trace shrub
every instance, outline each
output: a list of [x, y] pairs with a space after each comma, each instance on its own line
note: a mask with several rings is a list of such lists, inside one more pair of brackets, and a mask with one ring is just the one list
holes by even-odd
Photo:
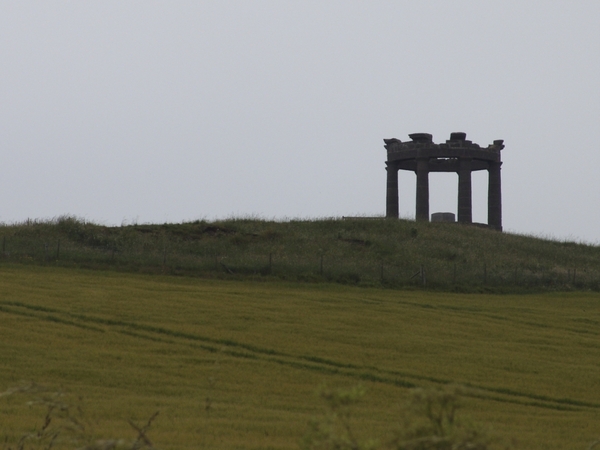
[[410, 399], [404, 407], [405, 416], [401, 418], [398, 428], [392, 431], [389, 436], [362, 438], [357, 435], [352, 419], [352, 409], [364, 395], [364, 389], [357, 387], [347, 390], [321, 390], [321, 398], [327, 403], [327, 412], [324, 418], [312, 421], [304, 438], [302, 447], [306, 450], [373, 450], [377, 449], [404, 450], [490, 450], [501, 445], [499, 441], [494, 440], [489, 432], [475, 425], [457, 414], [460, 404], [460, 398], [463, 388], [452, 386], [441, 389], [415, 389], [410, 392]]

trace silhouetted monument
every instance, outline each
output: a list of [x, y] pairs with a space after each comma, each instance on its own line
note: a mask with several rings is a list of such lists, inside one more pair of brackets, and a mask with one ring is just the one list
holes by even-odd
[[466, 133], [455, 131], [445, 143], [437, 144], [433, 143], [431, 134], [423, 133], [410, 134], [411, 141], [403, 142], [397, 139], [384, 139], [387, 156], [387, 178], [386, 218], [399, 218], [398, 170], [409, 170], [416, 173], [416, 221], [429, 221], [429, 172], [456, 172], [458, 176], [458, 223], [472, 223], [472, 193], [471, 172], [481, 170], [487, 170], [489, 175], [488, 192], [488, 227], [502, 231], [501, 180], [501, 159], [500, 152], [504, 147], [503, 140], [496, 140], [486, 148], [482, 148], [478, 145], [466, 139]]

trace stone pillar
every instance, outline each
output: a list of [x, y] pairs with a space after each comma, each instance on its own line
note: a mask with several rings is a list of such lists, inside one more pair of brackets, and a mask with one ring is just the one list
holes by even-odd
[[460, 158], [459, 163], [459, 170], [458, 174], [459, 178], [458, 185], [458, 223], [472, 223], [472, 194], [471, 159], [467, 158]]
[[387, 179], [386, 210], [386, 218], [399, 218], [399, 204], [398, 181], [398, 167], [392, 163], [386, 161]]
[[488, 226], [497, 230], [502, 231], [502, 211], [501, 188], [501, 162], [490, 162], [488, 169], [489, 176], [488, 195]]
[[416, 221], [429, 221], [429, 186], [428, 182], [429, 168], [428, 158], [419, 158], [417, 161], [417, 169], [416, 176], [417, 174], [416, 197]]

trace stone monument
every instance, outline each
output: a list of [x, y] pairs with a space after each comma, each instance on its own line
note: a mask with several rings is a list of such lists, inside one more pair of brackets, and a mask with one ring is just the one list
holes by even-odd
[[403, 142], [397, 139], [384, 139], [387, 156], [386, 166], [387, 178], [386, 218], [399, 218], [398, 170], [410, 170], [416, 173], [416, 221], [429, 221], [429, 172], [456, 172], [458, 176], [458, 223], [472, 224], [472, 203], [471, 172], [481, 170], [487, 170], [489, 175], [488, 190], [488, 227], [502, 231], [501, 176], [501, 157], [500, 152], [504, 147], [503, 140], [496, 140], [485, 149], [466, 139], [466, 133], [455, 131], [445, 143], [435, 144], [431, 134], [423, 133], [410, 134], [411, 141]]

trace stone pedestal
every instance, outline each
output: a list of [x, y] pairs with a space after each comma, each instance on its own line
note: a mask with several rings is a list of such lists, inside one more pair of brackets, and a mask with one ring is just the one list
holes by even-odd
[[439, 212], [435, 213], [431, 213], [431, 222], [439, 222], [454, 223], [456, 222], [455, 218], [455, 214], [450, 212]]

